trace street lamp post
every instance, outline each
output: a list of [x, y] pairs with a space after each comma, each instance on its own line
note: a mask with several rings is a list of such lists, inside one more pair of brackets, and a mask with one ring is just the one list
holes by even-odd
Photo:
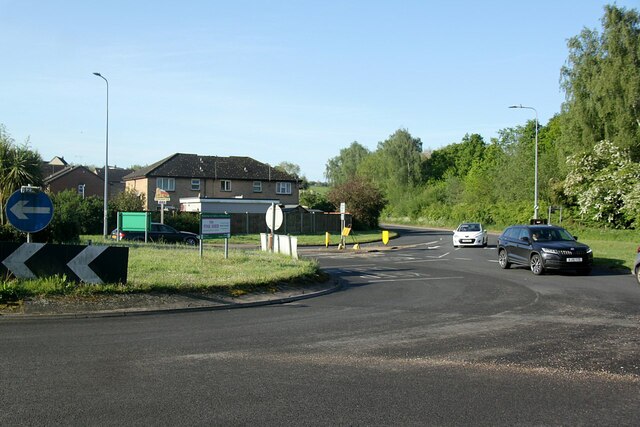
[[529, 109], [534, 111], [536, 120], [535, 127], [535, 143], [534, 178], [534, 219], [538, 219], [538, 212], [539, 208], [538, 201], [538, 114], [536, 109], [532, 107], [525, 106], [521, 105], [513, 105], [508, 108], [512, 108]]
[[94, 72], [93, 74], [103, 79], [106, 83], [106, 131], [105, 154], [104, 182], [104, 189], [103, 212], [103, 238], [106, 239], [108, 231], [108, 157], [109, 135], [109, 84], [107, 79], [98, 72]]

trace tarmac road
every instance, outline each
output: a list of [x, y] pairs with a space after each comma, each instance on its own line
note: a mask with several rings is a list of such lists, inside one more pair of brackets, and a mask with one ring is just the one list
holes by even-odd
[[640, 289], [631, 275], [595, 270], [591, 277], [566, 274], [535, 276], [525, 268], [499, 269], [494, 247], [454, 249], [446, 231], [408, 231], [385, 248], [367, 246], [360, 251], [302, 250], [303, 255], [317, 258], [321, 266], [342, 279], [343, 290], [316, 298], [242, 310], [159, 313], [129, 317], [0, 320], [1, 400], [0, 425], [40, 424], [127, 425], [135, 424], [318, 425], [535, 425], [545, 424], [634, 425], [640, 424]]

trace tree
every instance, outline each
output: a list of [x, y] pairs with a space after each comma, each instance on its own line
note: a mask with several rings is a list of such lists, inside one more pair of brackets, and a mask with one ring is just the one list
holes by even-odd
[[561, 70], [561, 87], [565, 92], [566, 101], [563, 105], [563, 132], [561, 142], [566, 153], [583, 153], [589, 151], [598, 141], [607, 140], [623, 149], [628, 150], [633, 160], [640, 160], [640, 16], [635, 9], [629, 10], [612, 5], [607, 5], [602, 20], [603, 29], [601, 34], [593, 29], [584, 29], [579, 35], [568, 40], [569, 56], [566, 64]]
[[325, 169], [325, 177], [331, 185], [341, 185], [354, 178], [357, 174], [358, 168], [362, 161], [371, 154], [367, 148], [355, 141], [347, 148], [340, 150], [340, 154], [327, 162]]
[[42, 162], [42, 158], [37, 151], [33, 151], [29, 148], [28, 141], [21, 145], [16, 145], [15, 142], [6, 131], [4, 126], [0, 125], [0, 223], [5, 224], [5, 213], [3, 208], [7, 200], [12, 193], [24, 185], [42, 186], [42, 178], [40, 166]]
[[321, 210], [325, 212], [330, 212], [335, 210], [335, 206], [328, 201], [326, 196], [322, 193], [312, 190], [306, 190], [300, 193], [300, 204], [309, 208], [310, 209], [317, 209]]
[[286, 173], [296, 178], [299, 182], [301, 189], [306, 189], [309, 185], [307, 180], [305, 176], [301, 175], [301, 170], [299, 165], [289, 162], [284, 161], [273, 167], [276, 169]]
[[109, 202], [110, 211], [115, 212], [138, 212], [144, 210], [144, 196], [133, 189], [128, 188], [123, 191], [112, 198]]
[[422, 143], [420, 139], [412, 137], [410, 133], [405, 129], [399, 129], [386, 140], [378, 144], [377, 152], [380, 154], [380, 161], [379, 168], [386, 173], [386, 186], [388, 191], [395, 190], [406, 191], [406, 187], [412, 187], [422, 183], [423, 179], [422, 172]]
[[430, 179], [438, 180], [443, 178], [448, 175], [463, 177], [470, 171], [475, 162], [482, 160], [486, 145], [482, 137], [478, 134], [466, 134], [460, 143], [451, 144], [439, 150], [434, 150], [424, 164], [425, 172], [425, 176]]
[[574, 155], [568, 159], [570, 170], [565, 182], [565, 191], [568, 196], [574, 198], [579, 208], [579, 212], [588, 220], [598, 223], [604, 222], [616, 227], [625, 227], [630, 225], [633, 221], [638, 219], [638, 212], [639, 208], [634, 194], [638, 189], [638, 184], [640, 180], [640, 164], [631, 160], [628, 150], [624, 150], [607, 141], [600, 141], [594, 148], [593, 152], [585, 155]]
[[382, 193], [373, 185], [362, 178], [356, 177], [341, 185], [335, 187], [328, 192], [327, 199], [335, 206], [339, 206], [343, 201], [347, 206], [347, 210], [353, 215], [353, 226], [360, 229], [375, 228], [378, 226], [378, 222], [380, 215], [386, 204], [386, 201]]

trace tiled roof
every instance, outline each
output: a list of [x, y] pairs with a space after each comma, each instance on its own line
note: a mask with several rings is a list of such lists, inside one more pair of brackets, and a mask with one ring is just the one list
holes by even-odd
[[[44, 184], [48, 184], [73, 171], [79, 169], [85, 169], [88, 173], [92, 173], [93, 175], [93, 172], [88, 169], [84, 166], [81, 166], [77, 165], [75, 166], [68, 166], [63, 169], [56, 172], [44, 178]], [[102, 178], [104, 177], [99, 177]]]
[[[124, 177], [128, 175], [134, 171], [132, 169], [116, 168], [109, 168], [108, 173], [108, 179], [110, 183], [117, 182], [122, 182]], [[95, 171], [96, 175], [104, 177], [104, 168], [96, 168]]]
[[124, 181], [144, 177], [204, 178], [273, 181], [296, 181], [295, 177], [249, 157], [229, 156], [231, 157], [205, 156], [193, 154], [176, 153], [149, 166], [139, 169], [124, 177]]

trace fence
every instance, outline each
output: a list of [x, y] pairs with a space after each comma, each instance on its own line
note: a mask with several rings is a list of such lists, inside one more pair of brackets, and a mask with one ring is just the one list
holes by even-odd
[[[338, 213], [322, 213], [297, 211], [283, 212], [283, 222], [281, 227], [276, 231], [281, 234], [290, 234], [294, 235], [305, 234], [318, 234], [326, 232], [335, 233], [341, 233], [341, 215]], [[261, 213], [231, 213], [231, 234], [252, 234], [267, 233], [270, 231], [266, 223], [265, 214]], [[351, 214], [345, 214], [345, 224], [351, 224]]]

